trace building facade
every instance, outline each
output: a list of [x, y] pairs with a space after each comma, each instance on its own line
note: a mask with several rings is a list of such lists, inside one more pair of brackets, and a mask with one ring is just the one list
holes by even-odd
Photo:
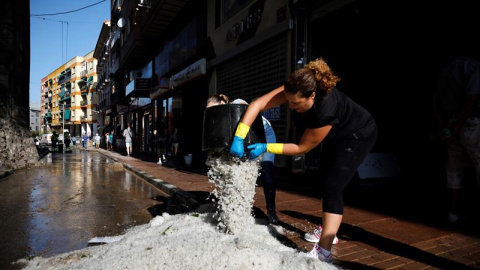
[[[135, 134], [134, 143], [134, 152], [156, 153], [155, 138], [153, 134], [156, 128], [166, 141], [165, 150], [171, 158], [181, 158], [184, 154], [191, 153], [199, 157], [201, 153], [201, 137], [203, 112], [207, 95], [206, 66], [205, 56], [206, 52], [206, 5], [205, 1], [176, 1], [172, 2], [156, 1], [116, 1], [112, 2], [110, 35], [107, 42], [109, 53], [109, 78], [104, 91], [110, 91], [109, 100], [101, 104], [101, 109], [105, 114], [106, 126], [115, 133], [117, 151], [124, 151], [124, 141], [121, 135], [127, 124], [131, 124]], [[188, 73], [189, 79], [184, 78]]]
[[[99, 108], [105, 114], [104, 124], [117, 134], [119, 151], [124, 147], [121, 134], [127, 123], [131, 123], [137, 135], [134, 144], [135, 151], [154, 153], [153, 130], [161, 127], [162, 133], [168, 143], [167, 150], [172, 157], [194, 153], [193, 163], [201, 164], [204, 160], [195, 157], [203, 155], [201, 138], [204, 108], [207, 97], [221, 92], [231, 99], [242, 98], [247, 102], [283, 84], [291, 72], [320, 57], [324, 58], [341, 79], [337, 87], [372, 113], [381, 131], [373, 151], [379, 153], [393, 153], [404, 171], [422, 170], [420, 160], [414, 162], [410, 154], [419, 150], [414, 147], [417, 138], [411, 134], [407, 139], [399, 127], [414, 127], [425, 144], [429, 143], [425, 123], [431, 122], [425, 104], [430, 104], [430, 90], [434, 88], [435, 76], [444, 62], [456, 54], [478, 55], [474, 48], [479, 44], [472, 36], [478, 17], [471, 3], [463, 0], [454, 4], [420, 4], [416, 2], [343, 0], [254, 0], [240, 1], [218, 0], [189, 1], [183, 0], [168, 2], [158, 0], [144, 1], [130, 1], [114, 0], [111, 6], [111, 25], [106, 47], [105, 68], [110, 70], [103, 75], [104, 95]], [[283, 105], [263, 113], [272, 124], [279, 142], [298, 142], [300, 133], [292, 127], [289, 106]], [[293, 167], [293, 159], [301, 159], [307, 167], [317, 167], [321, 162], [318, 158], [321, 145], [306, 155], [294, 158], [278, 155], [275, 161], [276, 166]], [[407, 119], [422, 119], [411, 124]], [[434, 46], [442, 53], [433, 53]], [[424, 20], [427, 14], [433, 19]], [[418, 159], [423, 155], [414, 155]]]
[[40, 104], [36, 103], [30, 102], [30, 130], [40, 132], [41, 130], [41, 115]]
[[96, 60], [97, 58], [97, 80], [98, 78], [97, 87], [98, 102], [96, 108], [98, 129], [97, 133], [102, 136], [101, 147], [105, 147], [106, 143], [104, 139], [106, 134], [112, 127], [110, 121], [110, 115], [106, 113], [110, 106], [110, 94], [111, 96], [110, 78], [110, 27], [111, 29], [110, 20], [106, 20], [103, 24], [93, 55]]
[[41, 80], [42, 119], [43, 119], [42, 132], [50, 132], [54, 130], [60, 133], [64, 130], [68, 130], [72, 136], [80, 136], [85, 133], [92, 137], [97, 130], [97, 114], [96, 108], [98, 101], [98, 96], [96, 90], [97, 78], [96, 69], [97, 61], [93, 56], [93, 51], [82, 57], [76, 56]]
[[[237, 1], [231, 6], [228, 1], [218, 1], [210, 0], [208, 4], [207, 36], [211, 45], [208, 60], [209, 83], [209, 95], [220, 93], [225, 94], [232, 100], [240, 98], [250, 102], [254, 98], [262, 95], [282, 85], [292, 69], [291, 45], [294, 24], [290, 12], [289, 1], [283, 0]], [[264, 116], [271, 122], [279, 142], [286, 141], [289, 136], [288, 127], [288, 111], [285, 105], [264, 112]], [[286, 166], [287, 157], [278, 155], [274, 161], [277, 166]]]

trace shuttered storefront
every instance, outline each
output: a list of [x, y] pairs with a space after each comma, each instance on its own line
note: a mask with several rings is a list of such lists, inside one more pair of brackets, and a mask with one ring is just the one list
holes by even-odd
[[[278, 87], [284, 83], [288, 75], [288, 37], [286, 32], [274, 37], [240, 54], [217, 67], [217, 89], [218, 93], [226, 94], [230, 100], [240, 98], [249, 102], [253, 99], [262, 95]], [[275, 131], [278, 143], [286, 141], [288, 127], [286, 119], [286, 106], [282, 105], [279, 109], [273, 110], [276, 112], [267, 114], [267, 115]], [[285, 156], [278, 155], [275, 162], [277, 166], [285, 166]]]

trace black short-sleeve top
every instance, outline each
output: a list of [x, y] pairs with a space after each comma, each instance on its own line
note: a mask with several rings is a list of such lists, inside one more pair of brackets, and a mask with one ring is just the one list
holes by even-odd
[[324, 140], [338, 140], [349, 139], [353, 136], [358, 137], [365, 137], [371, 134], [376, 127], [372, 115], [365, 109], [337, 89], [333, 89], [333, 91], [324, 97], [316, 97], [314, 104], [311, 109], [302, 114], [293, 111], [293, 119], [296, 125], [302, 128], [320, 128], [328, 125], [332, 125], [332, 129]]

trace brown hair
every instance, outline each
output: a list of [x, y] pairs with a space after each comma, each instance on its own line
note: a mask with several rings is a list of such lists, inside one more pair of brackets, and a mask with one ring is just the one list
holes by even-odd
[[318, 58], [318, 59], [311, 61], [302, 68], [297, 70], [290, 74], [285, 85], [285, 91], [291, 94], [295, 94], [299, 92], [302, 97], [310, 97], [313, 92], [317, 92], [317, 95], [324, 96], [331, 92], [336, 85], [340, 78], [336, 76], [327, 64], [322, 58]]
[[217, 104], [221, 104], [223, 101], [226, 104], [230, 103], [229, 102], [229, 100], [227, 96], [223, 94], [219, 94], [212, 96], [207, 99], [207, 104], [211, 102]]

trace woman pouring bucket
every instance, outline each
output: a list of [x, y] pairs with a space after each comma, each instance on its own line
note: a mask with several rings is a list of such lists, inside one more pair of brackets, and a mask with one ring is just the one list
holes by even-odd
[[314, 257], [326, 262], [332, 262], [331, 248], [343, 218], [343, 191], [363, 161], [374, 145], [377, 137], [377, 129], [374, 119], [368, 111], [335, 88], [339, 79], [331, 70], [325, 61], [321, 58], [310, 62], [303, 68], [295, 71], [289, 76], [285, 84], [262, 96], [251, 103], [239, 123], [229, 152], [238, 157], [246, 156], [243, 140], [247, 135], [254, 120], [260, 112], [287, 103], [292, 111], [293, 120], [306, 128], [299, 143], [258, 143], [247, 146], [249, 159], [254, 159], [266, 152], [284, 155], [300, 155], [308, 152], [323, 142], [322, 155], [328, 156], [320, 167], [323, 196], [323, 213], [322, 224], [311, 234], [304, 234], [307, 241], [317, 242], [310, 254]]

